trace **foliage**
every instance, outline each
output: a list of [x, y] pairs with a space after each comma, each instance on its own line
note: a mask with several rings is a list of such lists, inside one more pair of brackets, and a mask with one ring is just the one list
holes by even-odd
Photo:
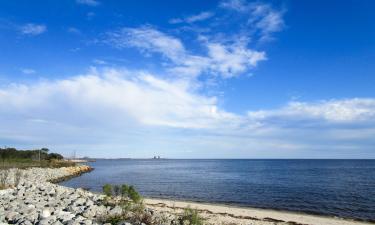
[[[122, 210], [122, 214], [104, 216], [99, 220], [103, 223], [119, 224], [121, 222], [126, 221], [135, 224], [157, 225], [162, 224], [169, 220], [166, 216], [162, 216], [154, 217], [152, 213], [148, 210], [146, 208], [142, 200], [142, 196], [137, 192], [134, 186], [130, 186], [126, 184], [121, 185], [117, 185], [105, 184], [103, 187], [103, 191], [106, 196], [105, 203], [107, 205], [115, 206], [117, 205], [121, 206]], [[198, 213], [198, 211], [187, 207], [179, 218], [179, 224], [183, 225], [187, 224], [192, 225], [204, 225], [203, 219]]]
[[41, 160], [47, 160], [56, 159], [60, 160], [63, 159], [63, 156], [57, 153], [49, 153], [48, 154], [49, 150], [48, 148], [44, 148], [32, 150], [18, 150], [14, 148], [0, 148], [0, 158], [4, 160], [7, 159], [26, 159], [39, 160], [39, 155]]
[[129, 186], [125, 184], [124, 183], [121, 187], [121, 193], [122, 197], [129, 197], [127, 196], [128, 194]]
[[18, 150], [14, 148], [0, 148], [0, 168], [18, 168], [41, 167], [52, 167], [54, 168], [70, 166], [74, 166], [76, 164], [71, 162], [63, 161], [63, 156], [57, 153], [49, 153], [49, 148], [44, 148], [33, 150]]
[[181, 218], [181, 223], [184, 224], [185, 224], [184, 221], [188, 221], [188, 224], [193, 225], [202, 225], [204, 224], [203, 219], [199, 214], [197, 209], [192, 209], [189, 207], [185, 209], [184, 210], [183, 214]]
[[140, 202], [142, 198], [141, 199], [141, 195], [137, 192], [133, 186], [129, 186], [128, 191], [128, 196], [133, 202], [138, 203]]
[[145, 207], [141, 199], [142, 199], [141, 195], [137, 192], [133, 186], [129, 186], [125, 184], [121, 185], [115, 185], [105, 184], [103, 187], [103, 192], [107, 197], [105, 201], [106, 205], [120, 205], [123, 210], [123, 213], [119, 215], [113, 215], [102, 219], [102, 222], [107, 223], [116, 224], [119, 222], [124, 220], [131, 221], [137, 224], [145, 223], [146, 224], [153, 224], [151, 215], [145, 211]]
[[112, 196], [112, 185], [109, 184], [105, 184], [102, 189], [103, 189], [103, 193], [108, 197]]
[[113, 188], [113, 192], [114, 196], [120, 196], [121, 192], [121, 187], [118, 185], [114, 185]]
[[59, 154], [55, 153], [51, 153], [49, 154], [48, 154], [46, 159], [49, 160], [62, 160], [63, 158], [63, 156]]

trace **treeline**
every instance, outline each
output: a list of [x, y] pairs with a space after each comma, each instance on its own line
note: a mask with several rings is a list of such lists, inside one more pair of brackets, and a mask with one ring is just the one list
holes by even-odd
[[45, 160], [59, 160], [63, 159], [63, 156], [57, 153], [49, 153], [49, 149], [48, 148], [44, 148], [32, 150], [18, 150], [15, 148], [0, 148], [0, 159], [4, 160], [11, 159], [18, 159]]

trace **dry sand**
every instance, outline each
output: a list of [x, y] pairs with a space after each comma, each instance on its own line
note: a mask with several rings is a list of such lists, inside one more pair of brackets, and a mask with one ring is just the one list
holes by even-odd
[[149, 199], [149, 198], [144, 201], [149, 207], [161, 211], [166, 211], [172, 213], [182, 213], [183, 208], [190, 207], [198, 210], [208, 223], [218, 225], [224, 224], [263, 225], [279, 225], [283, 224], [296, 225], [356, 225], [375, 224], [364, 222], [347, 220], [338, 218], [321, 216], [298, 213], [262, 209], [239, 207], [225, 205], [201, 203], [182, 201], [159, 199]]

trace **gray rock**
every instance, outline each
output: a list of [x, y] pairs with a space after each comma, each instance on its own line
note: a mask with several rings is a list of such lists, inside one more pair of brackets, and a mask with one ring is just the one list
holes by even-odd
[[75, 216], [76, 215], [70, 212], [60, 211], [56, 213], [56, 217], [62, 222], [66, 222], [72, 220]]
[[109, 211], [109, 215], [114, 216], [114, 215], [118, 215], [122, 214], [122, 208], [119, 206], [115, 206], [114, 208]]

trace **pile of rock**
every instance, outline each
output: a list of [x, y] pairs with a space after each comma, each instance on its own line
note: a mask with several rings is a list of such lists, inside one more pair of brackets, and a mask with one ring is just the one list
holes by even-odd
[[[50, 169], [44, 168], [35, 168], [24, 170], [13, 169], [5, 171], [0, 171], [0, 177], [6, 177], [7, 185], [14, 187], [0, 191], [0, 223], [32, 225], [30, 224], [53, 224], [57, 225], [62, 224], [100, 224], [104, 217], [114, 216], [122, 213], [122, 208], [118, 206], [105, 206], [103, 201], [105, 197], [102, 195], [93, 193], [80, 189], [76, 189], [60, 186], [49, 182], [79, 174], [92, 169], [84, 165], [79, 167]], [[144, 209], [154, 216], [159, 216], [159, 214], [149, 209]], [[123, 220], [122, 224], [131, 224]], [[170, 224], [171, 221], [166, 222], [162, 224]]]

